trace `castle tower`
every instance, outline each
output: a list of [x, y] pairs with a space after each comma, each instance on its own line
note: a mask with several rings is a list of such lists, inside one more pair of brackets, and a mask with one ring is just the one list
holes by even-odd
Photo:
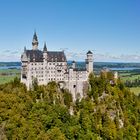
[[24, 47], [24, 52], [21, 57], [21, 61], [24, 62], [28, 62], [28, 58], [26, 52], [26, 47]]
[[88, 72], [89, 73], [93, 72], [93, 53], [90, 51], [88, 51], [87, 54], [86, 64], [86, 68]]
[[74, 61], [72, 61], [72, 68], [75, 69], [76, 67], [76, 62]]
[[37, 50], [38, 48], [38, 43], [39, 45], [38, 39], [36, 33], [37, 32], [34, 32], [32, 44], [32, 48], [33, 50]]
[[44, 44], [43, 53], [43, 57], [46, 61], [47, 59], [47, 49], [46, 42]]

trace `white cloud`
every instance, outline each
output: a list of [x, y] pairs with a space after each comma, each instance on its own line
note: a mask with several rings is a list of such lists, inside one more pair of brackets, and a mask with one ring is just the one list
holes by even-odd
[[[95, 55], [93, 52], [94, 57], [94, 61], [103, 62], [140, 62], [140, 55], [138, 53], [134, 54], [127, 54], [115, 55], [108, 53], [103, 54], [99, 53], [95, 53]], [[20, 61], [21, 51], [17, 50], [9, 51], [11, 50], [3, 50], [0, 54], [0, 61]], [[86, 53], [85, 51], [83, 52], [75, 52], [77, 51], [73, 52], [71, 50], [71, 52], [67, 50], [65, 50], [66, 56], [68, 61], [69, 60], [84, 61], [86, 57]]]
[[127, 55], [121, 54], [122, 55], [118, 55], [114, 56], [116, 55], [104, 54], [95, 54], [94, 57], [95, 57], [95, 61], [109, 61], [124, 62], [140, 62], [140, 55], [131, 54]]
[[16, 51], [12, 51], [14, 52], [11, 52], [11, 54], [18, 54], [20, 52]]
[[[103, 54], [97, 53], [94, 54], [93, 52], [94, 57], [94, 61], [109, 62], [140, 62], [140, 55], [136, 54], [128, 54], [114, 55], [107, 53]], [[66, 56], [68, 60], [84, 61], [86, 57], [86, 53], [76, 52], [72, 53], [74, 52], [66, 52]]]
[[86, 57], [86, 53], [76, 52], [72, 53], [74, 52], [66, 52], [67, 61], [68, 60], [84, 60]]
[[3, 53], [9, 53], [11, 51], [9, 50], [4, 50]]
[[2, 50], [4, 51], [0, 52], [0, 62], [8, 62], [6, 61], [10, 62], [8, 61], [12, 62], [16, 61], [20, 61], [21, 52], [17, 50], [15, 51], [14, 49], [13, 51], [7, 50]]

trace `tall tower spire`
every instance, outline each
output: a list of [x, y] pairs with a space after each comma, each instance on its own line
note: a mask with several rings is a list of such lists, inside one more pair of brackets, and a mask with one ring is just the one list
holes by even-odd
[[45, 41], [44, 44], [43, 52], [47, 52], [47, 48], [46, 43]]
[[43, 56], [44, 60], [47, 60], [47, 50], [46, 41], [44, 44], [43, 52]]
[[33, 50], [37, 50], [38, 48], [38, 44], [39, 44], [37, 36], [36, 31], [35, 31], [33, 36], [32, 47]]

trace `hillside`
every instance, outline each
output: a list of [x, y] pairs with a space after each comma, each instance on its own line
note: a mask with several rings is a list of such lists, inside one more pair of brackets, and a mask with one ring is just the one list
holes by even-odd
[[58, 85], [54, 82], [49, 83], [47, 86], [38, 86], [35, 82], [33, 90], [27, 91], [25, 86], [19, 82], [17, 78], [13, 81], [6, 84], [0, 85], [0, 139], [4, 140], [8, 139], [13, 140], [17, 139], [22, 140], [63, 140], [68, 139], [72, 140], [76, 139], [87, 140], [135, 140], [140, 139], [140, 96], [136, 96], [127, 89], [120, 80], [114, 80], [110, 73], [106, 76], [102, 74], [100, 77], [95, 77], [92, 73], [89, 78], [89, 88], [86, 95], [84, 99], [78, 100], [74, 103], [72, 102], [72, 98], [70, 93], [64, 89], [60, 89]]

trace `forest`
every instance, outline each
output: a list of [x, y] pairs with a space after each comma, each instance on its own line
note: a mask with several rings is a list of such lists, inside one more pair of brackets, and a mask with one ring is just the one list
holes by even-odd
[[0, 139], [3, 140], [140, 140], [140, 95], [136, 96], [123, 84], [120, 79], [115, 80], [111, 74], [106, 74], [102, 73], [97, 78], [92, 72], [89, 77], [89, 86], [86, 95], [82, 100], [77, 98], [76, 102], [72, 102], [72, 98], [70, 93], [65, 89], [60, 89], [59, 85], [55, 82], [51, 82], [46, 86], [40, 86], [35, 82], [32, 89], [27, 90], [25, 85], [20, 83], [20, 79], [16, 78], [11, 82], [0, 85]]

